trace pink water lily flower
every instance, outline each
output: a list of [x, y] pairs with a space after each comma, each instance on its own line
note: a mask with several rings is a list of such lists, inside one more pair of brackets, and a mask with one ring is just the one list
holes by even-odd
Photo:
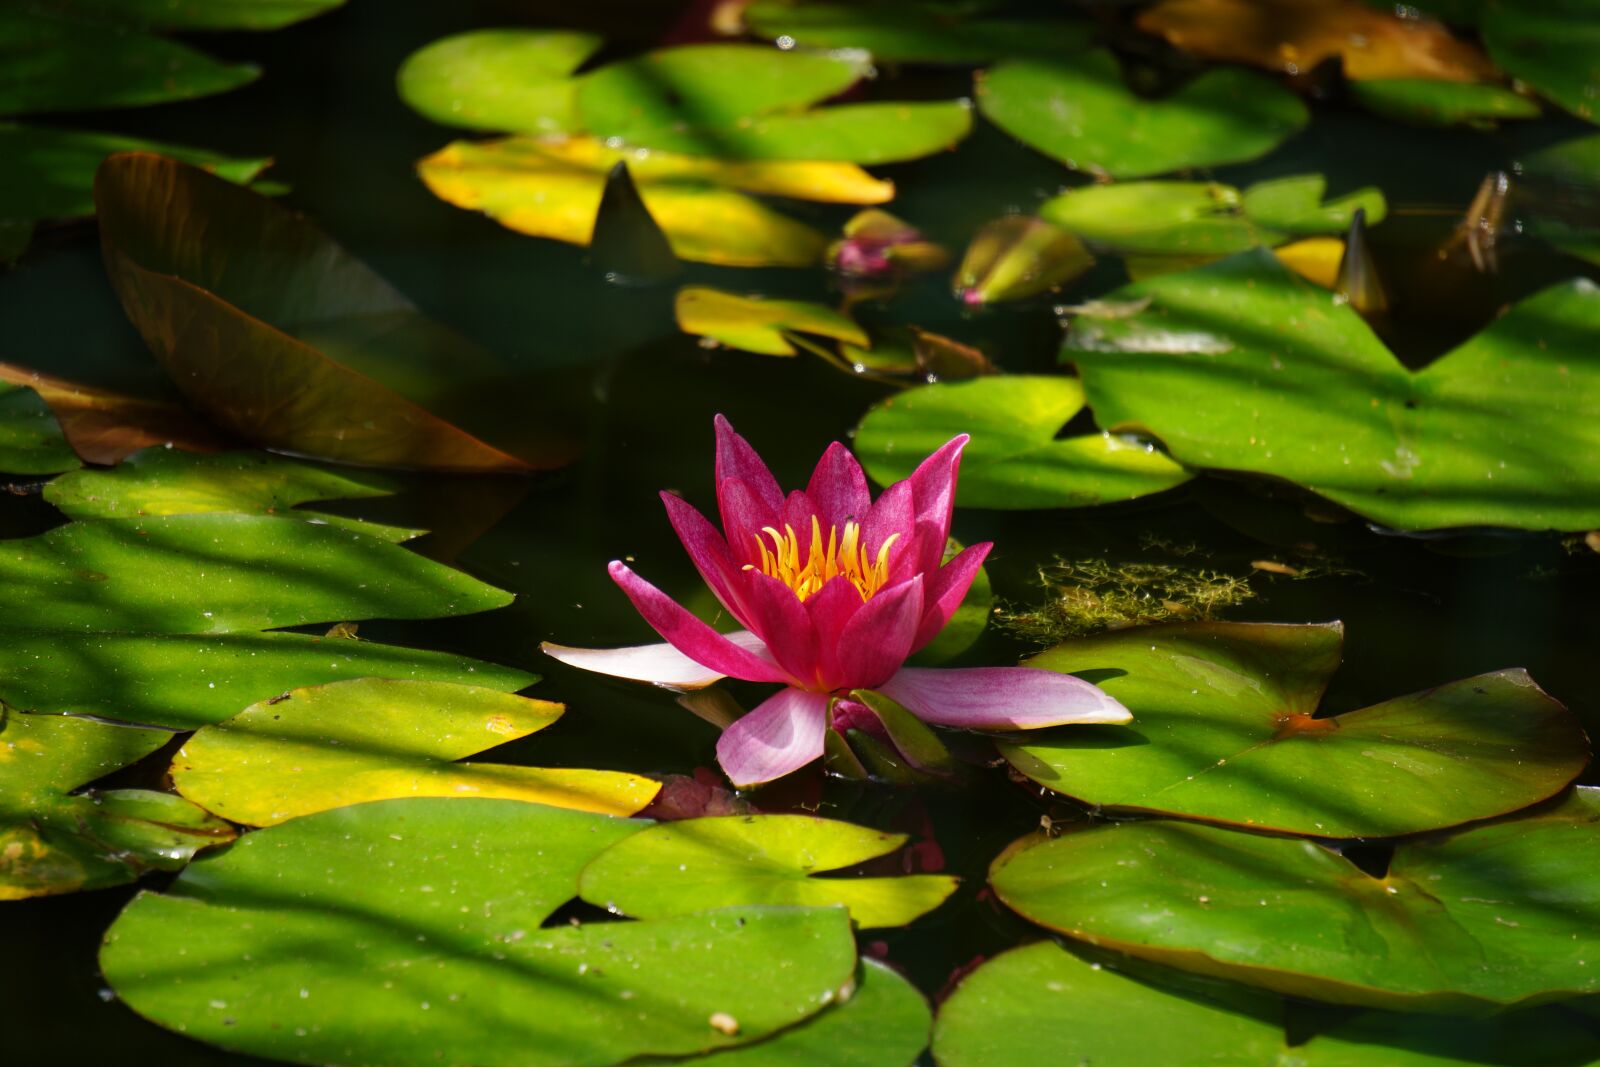
[[615, 649], [579, 649], [545, 643], [545, 652], [575, 667], [678, 689], [702, 688], [726, 676], [785, 687], [726, 728], [717, 746], [718, 761], [733, 783], [746, 787], [779, 778], [821, 757], [833, 699], [858, 689], [876, 690], [931, 724], [977, 730], [1018, 730], [1074, 723], [1119, 723], [1132, 718], [1126, 708], [1091, 684], [1066, 674], [1024, 667], [933, 669], [906, 667], [905, 660], [935, 637], [957, 609], [992, 545], [974, 544], [944, 563], [964, 435], [951, 440], [926, 459], [913, 474], [872, 500], [863, 471], [848, 449], [836, 442], [824, 453], [805, 490], [784, 494], [755, 450], [718, 415], [715, 477], [722, 532], [682, 498], [662, 493], [671, 523], [709, 587], [744, 630], [722, 635], [616, 560], [608, 567], [613, 578], [666, 643]]

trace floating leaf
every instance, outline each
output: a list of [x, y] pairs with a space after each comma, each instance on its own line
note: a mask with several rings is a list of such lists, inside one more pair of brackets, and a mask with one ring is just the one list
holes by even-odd
[[1600, 978], [1587, 963], [1600, 948], [1597, 866], [1600, 856], [1600, 795], [1582, 788], [1558, 805], [1453, 835], [1398, 845], [1386, 875], [1371, 876], [1338, 854], [1306, 841], [1162, 820], [1103, 825], [1008, 851], [991, 869], [991, 885], [1005, 903], [1025, 917], [1083, 940], [1190, 970], [1338, 1003], [1457, 1013], [1558, 999], [1600, 990]]
[[595, 855], [641, 829], [641, 823], [511, 801], [484, 799], [406, 799], [363, 804], [311, 815], [247, 835], [232, 849], [189, 868], [166, 894], [141, 894], [125, 909], [105, 938], [100, 967], [126, 1005], [159, 1024], [234, 1051], [305, 1063], [385, 1064], [394, 1067], [452, 1062], [501, 1067], [612, 1064], [645, 1054], [684, 1055], [750, 1042], [808, 1018], [835, 1000], [856, 969], [855, 949], [844, 909], [735, 907], [662, 920], [543, 926], [553, 911], [574, 894], [579, 872]]
[[1340, 657], [1342, 626], [1196, 622], [1123, 630], [1066, 642], [1031, 659], [1028, 665], [1065, 672], [1116, 671], [1099, 683], [1134, 713], [1132, 725], [1092, 728], [1069, 738], [1064, 731], [1001, 749], [1014, 766], [1043, 786], [1096, 806], [1179, 815], [1207, 821], [1330, 838], [1385, 837], [1433, 830], [1516, 811], [1560, 792], [1581, 772], [1588, 759], [1588, 743], [1576, 718], [1517, 669], [1485, 674], [1332, 717], [1314, 717]]
[[1133, 498], [1168, 489], [1187, 481], [1192, 475], [1162, 453], [1110, 433], [1095, 433], [1059, 439], [1058, 432], [1083, 406], [1083, 389], [1076, 380], [1064, 377], [992, 376], [965, 382], [936, 384], [909, 390], [887, 399], [869, 411], [857, 429], [853, 447], [873, 479], [885, 485], [909, 476], [919, 460], [959, 433], [972, 434], [965, 450], [956, 501], [960, 506], [1007, 509], [1083, 506]]
[[179, 4], [169, 0], [43, 0], [38, 6], [51, 6], [70, 11], [76, 16], [126, 26], [150, 27], [184, 31], [266, 30], [281, 28], [341, 6], [346, 0], [212, 0], [198, 4]]
[[1517, 201], [1529, 231], [1562, 251], [1593, 264], [1600, 264], [1600, 160], [1600, 133], [1556, 143], [1528, 154], [1520, 162], [1523, 181], [1517, 188]]
[[1583, 530], [1600, 525], [1600, 472], [1584, 459], [1600, 450], [1600, 369], [1580, 356], [1600, 322], [1600, 290], [1582, 278], [1554, 286], [1523, 301], [1473, 338], [1419, 372], [1407, 371], [1356, 313], [1328, 292], [1302, 281], [1264, 252], [1249, 252], [1192, 272], [1158, 277], [1119, 290], [1109, 299], [1122, 303], [1148, 302], [1141, 312], [1117, 318], [1081, 316], [1072, 323], [1062, 355], [1078, 367], [1098, 422], [1114, 430], [1132, 426], [1161, 438], [1175, 459], [1189, 466], [1257, 472], [1291, 480], [1383, 524], [1408, 530], [1491, 525], [1528, 529]]
[[301, 689], [259, 703], [218, 724], [202, 727], [176, 754], [170, 772], [176, 790], [191, 801], [234, 822], [262, 826], [348, 804], [410, 796], [456, 797], [477, 796], [527, 801], [612, 815], [632, 815], [651, 801], [660, 784], [638, 775], [596, 770], [550, 769], [502, 764], [453, 762], [543, 729], [562, 715], [562, 705], [454, 683], [366, 678]]
[[[268, 199], [181, 163], [151, 155], [124, 153], [103, 163], [94, 187], [108, 272], [128, 315], [179, 388], [197, 407], [243, 439], [263, 446], [342, 462], [465, 471], [524, 471], [530, 464], [485, 443], [384, 386], [364, 371], [380, 369], [428, 380], [457, 382], [483, 364], [484, 356], [461, 338], [425, 318], [412, 304], [309, 223]], [[535, 457], [546, 467], [560, 461], [560, 453]]]
[[572, 31], [476, 30], [435, 41], [407, 57], [397, 76], [400, 96], [410, 107], [439, 124], [482, 130], [515, 132], [542, 135], [576, 132], [580, 127], [575, 107], [576, 84], [569, 76], [604, 44], [597, 35]]
[[1265, 154], [1306, 124], [1310, 113], [1299, 99], [1260, 74], [1231, 68], [1209, 70], [1162, 99], [1142, 99], [1125, 86], [1115, 57], [1098, 49], [1072, 59], [1052, 62], [1028, 60], [1006, 61], [980, 74], [977, 86], [979, 108], [986, 117], [1015, 138], [1076, 170], [1119, 178], [1135, 178], [1183, 169], [1246, 161]]
[[81, 465], [77, 455], [68, 444], [60, 426], [45, 403], [33, 389], [0, 381], [0, 472], [26, 475], [51, 474], [74, 469]]
[[71, 795], [75, 789], [159, 750], [173, 735], [163, 731], [129, 728], [62, 716], [28, 715], [0, 705], [0, 901], [120, 885], [135, 880], [148, 870], [179, 870], [197, 850], [233, 840], [233, 828], [174, 795], [138, 790], [119, 790], [89, 795]]
[[816, 874], [851, 867], [899, 849], [908, 838], [831, 820], [799, 815], [747, 815], [677, 821], [654, 826], [600, 854], [584, 871], [579, 887], [584, 900], [624, 914], [647, 919], [678, 916], [729, 905], [848, 906], [852, 919], [862, 928], [902, 926], [933, 910], [956, 889], [957, 879], [943, 875], [862, 878], [812, 877]]
[[1600, 66], [1594, 59], [1600, 48], [1600, 23], [1591, 0], [1483, 0], [1478, 9], [1479, 30], [1490, 56], [1504, 70], [1579, 117], [1592, 122], [1599, 120], [1594, 103], [1600, 95]]
[[111, 470], [78, 471], [53, 480], [43, 491], [46, 499], [72, 518], [87, 519], [199, 514], [216, 512], [286, 514], [393, 541], [405, 541], [426, 532], [317, 512], [289, 510], [302, 503], [337, 499], [385, 496], [397, 491], [393, 483], [374, 474], [336, 471], [260, 452], [234, 452], [199, 455], [159, 447], [135, 453]]
[[1008, 216], [983, 225], [973, 237], [956, 272], [952, 287], [957, 298], [972, 306], [1026, 298], [1057, 289], [1093, 266], [1094, 259], [1076, 236], [1044, 220], [1028, 216]]
[[1494, 84], [1431, 80], [1424, 77], [1353, 82], [1350, 87], [1351, 96], [1365, 108], [1387, 118], [1422, 125], [1489, 125], [1500, 120], [1537, 118], [1541, 111], [1536, 102], [1510, 89]]
[[1401, 17], [1392, 11], [1380, 11], [1358, 0], [1162, 0], [1138, 16], [1139, 28], [1164, 36], [1182, 50], [1202, 57], [1248, 63], [1292, 74], [1306, 73], [1327, 59], [1340, 58], [1346, 77], [1356, 81], [1405, 78], [1468, 82], [1497, 76], [1494, 67], [1479, 49], [1451, 34], [1445, 26], [1429, 18]]
[[789, 335], [798, 333], [830, 338], [865, 346], [870, 344], [869, 337], [848, 316], [823, 306], [806, 302], [745, 297], [706, 287], [691, 286], [680, 290], [675, 300], [674, 309], [679, 328], [688, 334], [709, 338], [731, 348], [767, 355], [794, 356], [798, 353]]
[[186, 410], [173, 404], [125, 396], [108, 390], [83, 385], [0, 362], [0, 381], [29, 387], [45, 401], [60, 424], [71, 447], [87, 462], [106, 465], [117, 463], [134, 452], [150, 446], [166, 445], [190, 451], [214, 451], [223, 445], [210, 428]]
[[744, 20], [751, 30], [768, 39], [786, 38], [795, 46], [814, 49], [860, 49], [870, 54], [875, 61], [957, 65], [977, 64], [1012, 56], [1033, 55], [1055, 57], [1087, 46], [1094, 32], [1088, 22], [988, 14], [970, 3], [895, 0], [866, 4], [757, 0], [744, 10]]
[[0, 700], [32, 710], [72, 711], [183, 728], [224, 719], [244, 706], [300, 685], [364, 676], [467, 680], [508, 691], [528, 685], [532, 676], [464, 659], [350, 640], [252, 632], [268, 628], [372, 618], [428, 618], [482, 611], [507, 604], [511, 596], [392, 544], [339, 528], [277, 517], [218, 513], [72, 523], [39, 536], [0, 543], [0, 581], [8, 591], [0, 653]]
[[1077, 957], [1049, 940], [1005, 952], [966, 977], [940, 1008], [932, 1046], [940, 1067], [986, 1067], [991, 1064], [1093, 1063], [1096, 1067], [1144, 1067], [1156, 1063], [1213, 1063], [1244, 1067], [1433, 1067], [1466, 1062], [1504, 1067], [1575, 1067], [1592, 1062], [1598, 1052], [1595, 1039], [1573, 1013], [1559, 1007], [1518, 1012], [1487, 1020], [1447, 1019], [1367, 1010], [1338, 1021], [1291, 1047], [1284, 1026], [1284, 1004], [1264, 995], [1245, 998], [1219, 987], [1210, 999], [1181, 988], [1171, 990]]
[[435, 195], [457, 206], [483, 212], [514, 231], [580, 245], [590, 243], [608, 172], [620, 161], [626, 161], [643, 202], [681, 260], [737, 266], [810, 266], [820, 258], [827, 241], [818, 231], [776, 211], [748, 194], [763, 194], [844, 203], [878, 203], [892, 198], [893, 187], [849, 163], [716, 160], [661, 152], [629, 153], [589, 138], [550, 140], [515, 137], [482, 143], [456, 142], [419, 162], [419, 173]]

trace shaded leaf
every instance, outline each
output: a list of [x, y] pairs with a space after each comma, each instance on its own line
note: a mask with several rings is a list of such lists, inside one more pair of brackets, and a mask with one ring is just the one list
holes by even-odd
[[885, 734], [896, 750], [917, 770], [937, 774], [948, 774], [956, 771], [956, 765], [950, 753], [934, 731], [903, 706], [882, 694], [869, 690], [856, 690], [850, 695], [868, 709], [879, 721]]
[[[1169, 821], [1107, 824], [1008, 852], [991, 869], [991, 884], [1007, 905], [1032, 920], [1093, 943], [1202, 973], [1339, 1003], [1403, 1008], [1414, 1011], [1481, 1014], [1493, 1007], [1560, 999], [1600, 989], [1600, 980], [1588, 964], [1597, 945], [1596, 860], [1600, 852], [1600, 800], [1592, 789], [1579, 789], [1560, 804], [1479, 828], [1399, 846], [1386, 874], [1375, 878], [1341, 856], [1309, 842]], [[1151, 922], [1152, 901], [1160, 901], [1161, 921]]]
[[0, 381], [0, 471], [12, 474], [51, 474], [74, 469], [81, 465], [77, 455], [68, 444], [59, 424], [46, 404], [33, 389]]
[[607, 281], [619, 284], [657, 284], [682, 273], [682, 266], [673, 253], [669, 241], [644, 204], [625, 162], [620, 161], [608, 172], [590, 243], [589, 266], [603, 273]]
[[638, 775], [596, 770], [550, 769], [493, 763], [453, 762], [541, 730], [562, 715], [562, 705], [449, 682], [401, 681], [366, 678], [298, 689], [252, 706], [218, 724], [202, 727], [179, 749], [170, 771], [175, 789], [191, 801], [234, 822], [262, 826], [348, 804], [410, 796], [454, 797], [475, 796], [528, 801], [613, 815], [632, 815], [651, 801], [660, 784]]
[[1077, 381], [1067, 377], [991, 376], [964, 382], [928, 385], [888, 398], [868, 412], [857, 429], [853, 447], [873, 480], [886, 485], [909, 476], [918, 461], [958, 433], [972, 434], [964, 453], [956, 503], [961, 506], [1006, 509], [1082, 506], [1132, 498], [1172, 488], [1192, 476], [1161, 452], [1112, 434], [1095, 433], [1060, 439], [1057, 431], [1083, 407], [1083, 390]]
[[1300, 280], [1263, 252], [1250, 252], [1185, 274], [1165, 275], [1116, 291], [1114, 302], [1149, 301], [1142, 311], [1120, 318], [1081, 316], [1074, 321], [1061, 356], [1077, 365], [1098, 422], [1113, 429], [1136, 427], [1161, 439], [1176, 459], [1190, 466], [1259, 472], [1291, 480], [1383, 524], [1411, 530], [1494, 524], [1525, 529], [1588, 529], [1600, 524], [1600, 480], [1586, 458], [1600, 448], [1600, 371], [1579, 356], [1600, 322], [1600, 292], [1583, 278], [1556, 285], [1523, 301], [1472, 339], [1420, 371], [1407, 371], [1355, 312], [1332, 294]]
[[35, 7], [60, 9], [73, 15], [123, 25], [188, 31], [265, 30], [280, 28], [320, 14], [342, 5], [346, 0], [208, 0], [204, 3], [181, 4], [168, 0], [36, 0]]
[[[927, 666], [945, 663], [972, 646], [986, 628], [994, 605], [994, 596], [987, 567], [980, 567], [961, 604], [937, 636], [914, 655], [910, 662], [914, 665]], [[946, 548], [944, 562], [948, 562], [965, 547], [959, 542], [951, 539]]]
[[1600, 94], [1600, 65], [1594, 61], [1600, 46], [1600, 23], [1591, 0], [1483, 0], [1479, 8], [1479, 30], [1490, 56], [1508, 73], [1524, 81], [1573, 114], [1592, 122], [1599, 120], [1594, 103]]
[[1341, 626], [1195, 622], [1122, 630], [1066, 642], [1027, 661], [1030, 666], [1066, 672], [1116, 671], [1098, 683], [1135, 714], [1128, 726], [1076, 728], [1001, 748], [1012, 765], [1043, 786], [1099, 807], [1172, 814], [1214, 822], [1330, 838], [1386, 837], [1434, 830], [1516, 811], [1558, 793], [1580, 773], [1588, 758], [1588, 742], [1576, 718], [1519, 670], [1501, 670], [1330, 717], [1315, 717], [1324, 691], [1340, 661]]
[[1501, 120], [1537, 118], [1541, 110], [1535, 101], [1510, 89], [1494, 84], [1431, 80], [1423, 78], [1369, 80], [1351, 83], [1351, 96], [1364, 107], [1383, 117], [1420, 125], [1487, 125]]
[[179, 870], [197, 850], [233, 840], [233, 828], [179, 797], [139, 790], [120, 790], [90, 795], [72, 795], [75, 789], [159, 750], [173, 735], [163, 731], [129, 728], [62, 716], [30, 715], [0, 705], [0, 901], [121, 885], [135, 880], [148, 870]]
[[[376, 802], [322, 812], [249, 834], [228, 852], [190, 867], [165, 895], [141, 894], [125, 909], [107, 935], [99, 962], [122, 1001], [150, 1020], [231, 1050], [306, 1063], [421, 1065], [445, 1060], [497, 1067], [614, 1063], [644, 1054], [682, 1055], [751, 1042], [805, 1019], [835, 1000], [856, 969], [854, 946], [844, 909], [731, 908], [647, 922], [541, 926], [574, 893], [579, 873], [593, 856], [639, 830], [641, 823], [511, 801], [483, 799], [411, 799]], [[734, 1019], [736, 1034], [717, 1026], [713, 1015]]]
[[972, 306], [1025, 298], [1054, 290], [1091, 268], [1095, 260], [1076, 236], [1042, 219], [1021, 215], [1004, 217], [983, 225], [974, 235], [955, 274], [952, 287], [957, 298]]
[[1309, 114], [1302, 101], [1264, 76], [1230, 67], [1207, 71], [1163, 98], [1151, 100], [1136, 96], [1124, 83], [1116, 59], [1108, 52], [1098, 50], [1071, 59], [1052, 62], [1028, 60], [1006, 61], [980, 73], [977, 85], [978, 106], [986, 117], [1015, 138], [1076, 170], [1119, 178], [1137, 178], [1183, 169], [1250, 160], [1265, 154], [1307, 123]]
[[584, 900], [623, 914], [649, 919], [676, 916], [728, 905], [847, 906], [854, 921], [863, 928], [906, 925], [935, 908], [956, 889], [956, 878], [940, 875], [858, 878], [816, 877], [812, 875], [854, 866], [896, 850], [907, 841], [905, 835], [889, 834], [846, 823], [800, 815], [747, 815], [677, 821], [654, 826], [602, 853], [585, 868], [579, 887]]
[[958, 65], [977, 64], [1011, 56], [1032, 55], [1055, 57], [1087, 46], [1094, 32], [1089, 22], [989, 14], [969, 3], [942, 3], [925, 0], [895, 0], [866, 4], [756, 0], [743, 13], [749, 29], [768, 39], [788, 38], [796, 47], [819, 49], [861, 49], [877, 61]]
[[804, 302], [740, 296], [712, 288], [691, 286], [680, 290], [675, 299], [674, 310], [679, 328], [688, 334], [709, 338], [731, 348], [767, 355], [792, 356], [799, 354], [788, 335], [796, 333], [813, 335], [866, 346], [871, 343], [864, 331], [846, 315], [820, 305]]
[[186, 410], [173, 404], [131, 397], [95, 387], [86, 386], [10, 364], [0, 363], [0, 381], [30, 387], [48, 404], [75, 452], [87, 462], [105, 465], [116, 464], [132, 453], [151, 446], [166, 445], [193, 452], [213, 451], [224, 446], [213, 430]]

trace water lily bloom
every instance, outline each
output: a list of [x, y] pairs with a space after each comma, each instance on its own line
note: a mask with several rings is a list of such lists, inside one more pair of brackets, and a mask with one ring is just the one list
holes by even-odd
[[836, 442], [824, 453], [805, 490], [785, 493], [752, 447], [720, 415], [716, 420], [716, 487], [722, 531], [675, 494], [662, 493], [669, 519], [706, 583], [744, 630], [722, 635], [616, 560], [609, 573], [666, 643], [615, 649], [579, 649], [545, 643], [545, 652], [575, 667], [679, 689], [703, 688], [725, 676], [784, 687], [727, 728], [717, 744], [717, 759], [732, 782], [745, 787], [779, 778], [821, 757], [834, 699], [859, 689], [877, 690], [932, 725], [981, 730], [1019, 730], [1073, 723], [1117, 723], [1132, 718], [1126, 708], [1091, 684], [1066, 674], [1024, 667], [933, 669], [904, 666], [907, 659], [937, 635], [958, 607], [992, 545], [975, 543], [944, 563], [964, 434], [941, 446], [908, 477], [872, 500], [863, 471], [848, 449]]

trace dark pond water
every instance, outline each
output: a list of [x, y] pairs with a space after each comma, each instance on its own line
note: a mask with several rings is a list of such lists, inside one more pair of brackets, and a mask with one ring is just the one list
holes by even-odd
[[[477, 339], [504, 360], [507, 381], [468, 400], [508, 420], [524, 405], [570, 405], [587, 447], [577, 464], [531, 482], [417, 478], [412, 495], [345, 511], [442, 528], [418, 546], [518, 595], [516, 605], [482, 616], [421, 624], [364, 624], [362, 635], [457, 651], [543, 673], [536, 695], [569, 704], [567, 717], [535, 740], [496, 752], [496, 759], [686, 774], [711, 765], [716, 732], [656, 690], [570, 670], [540, 656], [540, 640], [601, 647], [652, 638], [604, 573], [607, 560], [625, 557], [670, 592], [693, 598], [698, 584], [654, 496], [667, 486], [704, 505], [711, 500], [711, 417], [724, 412], [769, 459], [782, 484], [802, 484], [815, 457], [889, 390], [806, 359], [782, 360], [703, 348], [674, 328], [671, 287], [615, 288], [585, 266], [583, 249], [523, 237], [434, 199], [414, 177], [413, 163], [445, 139], [394, 96], [393, 73], [408, 53], [448, 32], [489, 25], [575, 26], [603, 31], [616, 55], [650, 47], [671, 25], [676, 5], [622, 2], [383, 4], [354, 0], [345, 9], [279, 33], [205, 38], [213, 53], [260, 62], [266, 76], [243, 91], [182, 105], [81, 117], [83, 124], [276, 157], [272, 175], [292, 188], [288, 198], [434, 316]], [[1208, 567], [1248, 577], [1256, 598], [1229, 611], [1232, 619], [1347, 623], [1346, 659], [1325, 705], [1336, 712], [1500, 667], [1521, 666], [1592, 726], [1600, 725], [1594, 678], [1600, 641], [1600, 558], [1541, 534], [1431, 539], [1380, 534], [1361, 523], [1311, 524], [1293, 493], [1266, 495], [1257, 484], [1210, 478], [1138, 503], [1076, 511], [958, 512], [954, 533], [963, 541], [994, 540], [990, 571], [1002, 601], [1024, 606], [1042, 599], [1035, 570], [1056, 557], [1173, 563], [1170, 545], [1197, 545]], [[1316, 106], [1311, 126], [1263, 162], [1213, 172], [1234, 185], [1278, 174], [1323, 171], [1334, 190], [1377, 184], [1389, 197], [1393, 217], [1370, 236], [1394, 302], [1385, 337], [1408, 364], [1420, 367], [1485, 325], [1498, 308], [1574, 272], [1579, 264], [1512, 236], [1495, 275], [1439, 266], [1433, 256], [1487, 172], [1506, 167], [1528, 148], [1583, 132], [1578, 121], [1554, 117], [1488, 132], [1402, 128], [1334, 103]], [[753, 796], [763, 810], [809, 810], [932, 840], [964, 885], [956, 900], [909, 931], [885, 931], [872, 946], [935, 996], [962, 965], [1037, 936], [981, 891], [988, 862], [1012, 839], [1072, 809], [992, 770], [961, 791], [891, 789], [804, 774]], [[147, 1025], [109, 996], [95, 966], [96, 945], [131, 888], [0, 906], [0, 1060], [21, 1065], [158, 1063], [176, 1066], [250, 1063]], [[27, 258], [0, 279], [0, 348], [3, 358], [88, 382], [149, 394], [167, 388], [106, 283], [92, 223], [44, 230]], [[1034, 205], [1076, 178], [984, 124], [954, 154], [875, 170], [897, 181], [895, 211], [957, 249], [983, 220]], [[913, 322], [979, 346], [1008, 371], [1052, 369], [1061, 332], [1049, 300], [967, 314], [938, 277], [913, 286], [884, 317]], [[830, 283], [823, 271], [690, 269], [684, 280], [826, 302]], [[1251, 570], [1251, 560], [1288, 558], [1309, 537], [1338, 565], [1321, 576], [1298, 580]], [[0, 532], [23, 536], [60, 520], [35, 498], [0, 498]], [[902, 96], [965, 95], [965, 71], [903, 76]], [[992, 628], [961, 662], [1002, 664], [1031, 649]], [[1119, 265], [1108, 260], [1060, 294], [1065, 302], [1101, 295], [1121, 282]], [[801, 207], [831, 231], [849, 210]]]

